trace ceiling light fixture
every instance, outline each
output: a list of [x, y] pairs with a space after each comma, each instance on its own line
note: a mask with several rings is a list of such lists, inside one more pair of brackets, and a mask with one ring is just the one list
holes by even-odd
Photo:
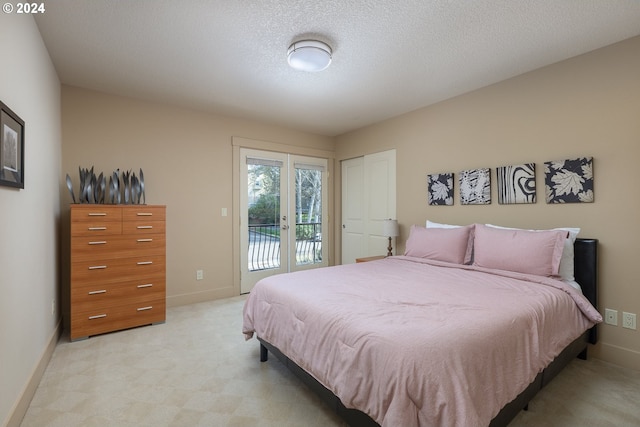
[[294, 43], [289, 47], [287, 55], [289, 64], [292, 68], [303, 71], [312, 72], [317, 72], [326, 69], [330, 64], [332, 60], [332, 52], [331, 47], [321, 41], [313, 40], [303, 40]]

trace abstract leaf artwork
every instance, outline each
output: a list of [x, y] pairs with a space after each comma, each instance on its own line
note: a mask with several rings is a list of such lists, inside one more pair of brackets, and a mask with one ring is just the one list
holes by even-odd
[[428, 186], [428, 205], [444, 205], [449, 206], [453, 205], [453, 173], [441, 173], [439, 174], [430, 174], [427, 176]]
[[496, 170], [497, 180], [498, 204], [521, 204], [536, 203], [535, 163], [527, 163], [518, 165], [499, 167]]
[[593, 162], [593, 157], [584, 157], [582, 158], [558, 161], [553, 161], [545, 162], [545, 188], [546, 200], [548, 204], [565, 203], [589, 203], [594, 201]]
[[460, 172], [460, 196], [461, 204], [465, 205], [476, 204], [491, 204], [490, 183], [490, 168], [481, 168], [483, 169], [467, 170]]

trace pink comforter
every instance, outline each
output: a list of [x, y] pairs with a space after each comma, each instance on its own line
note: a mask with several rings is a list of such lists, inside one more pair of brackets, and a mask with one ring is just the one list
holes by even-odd
[[391, 257], [384, 260], [305, 271], [270, 277], [256, 284], [245, 304], [243, 332], [248, 340], [254, 334], [274, 345], [338, 396], [346, 407], [356, 408], [368, 414], [384, 427], [438, 426], [455, 427], [487, 426], [504, 405], [514, 399], [562, 349], [602, 318], [580, 292], [560, 281], [533, 276], [442, 263], [407, 257]]

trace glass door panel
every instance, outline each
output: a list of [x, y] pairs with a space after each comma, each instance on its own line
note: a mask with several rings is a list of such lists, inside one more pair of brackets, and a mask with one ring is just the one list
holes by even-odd
[[281, 267], [280, 235], [280, 178], [282, 166], [276, 166], [265, 164], [247, 164], [248, 189], [248, 233], [249, 242], [247, 271], [254, 271], [277, 268]]
[[295, 224], [296, 228], [295, 239], [295, 266], [321, 264], [323, 260], [322, 245], [322, 212], [323, 168], [312, 165], [294, 164], [295, 184]]

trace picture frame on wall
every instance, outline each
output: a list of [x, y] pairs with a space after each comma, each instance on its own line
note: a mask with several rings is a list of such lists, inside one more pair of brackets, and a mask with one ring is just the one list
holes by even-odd
[[24, 121], [0, 100], [0, 186], [12, 187], [22, 189], [24, 188], [24, 137], [25, 125]]
[[535, 163], [526, 163], [524, 164], [497, 167], [496, 170], [498, 201], [499, 204], [529, 204], [536, 203], [536, 184]]
[[467, 170], [461, 171], [459, 175], [460, 187], [460, 201], [462, 205], [485, 205], [491, 203], [491, 198], [490, 185], [491, 181], [490, 168], [481, 168], [479, 169]]
[[437, 174], [427, 174], [428, 198], [428, 204], [431, 206], [435, 206], [439, 205], [444, 206], [449, 206], [453, 205], [453, 199], [454, 195], [453, 191], [453, 173], [441, 173]]
[[579, 158], [545, 162], [545, 193], [547, 204], [584, 203], [594, 203], [594, 195], [593, 157], [581, 157]]

